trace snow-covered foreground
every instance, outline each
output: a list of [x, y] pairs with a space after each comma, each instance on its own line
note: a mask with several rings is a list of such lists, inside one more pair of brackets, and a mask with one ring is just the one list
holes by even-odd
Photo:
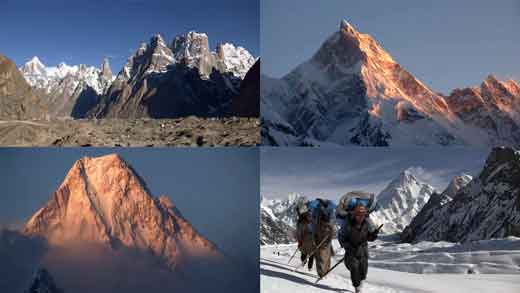
[[[364, 285], [364, 292], [455, 292], [460, 293], [469, 292], [473, 293], [478, 292], [520, 292], [520, 238], [509, 238], [508, 239], [483, 241], [467, 245], [461, 245], [444, 242], [432, 243], [424, 242], [413, 245], [407, 244], [397, 244], [390, 241], [378, 240], [369, 247], [371, 257], [367, 280]], [[261, 247], [261, 292], [355, 292], [351, 284], [349, 272], [342, 263], [332, 272], [317, 284], [315, 284], [317, 277], [314, 269], [310, 272], [305, 268], [292, 269], [300, 264], [298, 252], [289, 266], [287, 262], [296, 248], [295, 244], [265, 246]], [[333, 264], [343, 257], [343, 251], [335, 241], [335, 250], [337, 254], [332, 261]], [[468, 275], [469, 269], [475, 273]], [[409, 272], [422, 272], [423, 274], [411, 273]]]

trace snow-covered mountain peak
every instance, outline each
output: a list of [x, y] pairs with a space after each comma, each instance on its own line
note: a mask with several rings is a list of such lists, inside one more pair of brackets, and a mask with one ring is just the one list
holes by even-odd
[[353, 32], [353, 33], [356, 32], [356, 31], [352, 25], [345, 19], [342, 19], [340, 22], [340, 30], [347, 30]]
[[254, 57], [244, 48], [239, 46], [237, 47], [230, 43], [224, 43], [218, 45], [216, 51], [218, 58], [222, 61], [223, 65], [225, 71], [231, 72], [236, 76], [242, 79], [244, 78], [246, 74], [256, 61]]
[[172, 50], [176, 59], [180, 61], [185, 58], [194, 58], [201, 57], [201, 55], [209, 53], [209, 45], [208, 36], [204, 33], [200, 33], [195, 31], [191, 31], [187, 33], [176, 37], [175, 37], [172, 43]]
[[413, 169], [409, 168], [399, 173], [399, 176], [390, 182], [385, 189], [378, 194], [377, 201], [379, 208], [376, 212], [372, 213], [371, 217], [377, 222], [385, 225], [383, 230], [388, 233], [392, 233], [402, 231], [418, 213], [428, 200], [435, 190], [432, 186], [419, 180], [413, 173]]
[[365, 55], [362, 61], [368, 62], [372, 62], [381, 63], [381, 65], [385, 65], [385, 63], [396, 63], [392, 57], [383, 49], [381, 45], [368, 34], [363, 34], [356, 30], [353, 25], [346, 21], [342, 19], [340, 27], [340, 33], [342, 36], [341, 41], [348, 43], [353, 47], [351, 48], [359, 50]]
[[418, 181], [414, 174], [414, 170], [413, 168], [409, 168], [402, 171], [401, 171], [399, 176], [401, 184], [407, 184], [410, 182], [414, 182]]
[[37, 56], [33, 56], [28, 62], [23, 65], [20, 69], [24, 74], [31, 75], [42, 75], [46, 74], [45, 68], [47, 68], [45, 66], [40, 60]]

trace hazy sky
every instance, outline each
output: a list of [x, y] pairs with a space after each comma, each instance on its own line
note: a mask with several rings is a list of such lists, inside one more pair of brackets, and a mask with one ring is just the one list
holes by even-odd
[[265, 74], [278, 77], [287, 73], [297, 65], [311, 57], [325, 40], [339, 28], [340, 19], [346, 19], [361, 32], [370, 34], [405, 68], [434, 90], [447, 93], [454, 88], [479, 84], [490, 73], [494, 73], [500, 78], [514, 78], [520, 81], [520, 0], [491, 1], [487, 0], [447, 0], [427, 1], [405, 0], [388, 1], [370, 0], [363, 1], [347, 0], [329, 0], [325, 1], [305, 0], [261, 0], [261, 43], [262, 69]]
[[261, 195], [268, 198], [285, 198], [290, 193], [295, 192], [310, 198], [322, 197], [336, 200], [348, 191], [361, 190], [378, 193], [384, 189], [388, 183], [399, 176], [400, 172], [408, 168], [413, 168], [413, 172], [421, 180], [434, 186], [438, 191], [442, 191], [453, 177], [462, 173], [477, 175], [482, 168], [490, 150], [482, 148], [372, 148], [368, 147], [360, 148], [347, 148], [264, 148], [261, 152], [261, 181], [260, 185]]
[[53, 192], [57, 189], [76, 160], [84, 156], [97, 156], [115, 152], [121, 155], [124, 160], [131, 165], [144, 180], [154, 196], [167, 195], [183, 214], [201, 234], [212, 241], [228, 255], [247, 261], [256, 266], [258, 253], [258, 208], [259, 204], [258, 187], [259, 167], [258, 150], [241, 148], [193, 149], [128, 148], [124, 149], [38, 148], [0, 148], [0, 183], [2, 190], [0, 197], [0, 223], [16, 223], [20, 225], [49, 200]]
[[2, 15], [0, 19], [0, 34], [2, 38], [0, 45], [0, 53], [12, 59], [20, 66], [36, 54], [47, 66], [54, 66], [63, 61], [69, 64], [85, 64], [99, 66], [103, 57], [110, 57], [113, 72], [118, 72], [131, 54], [135, 52], [142, 41], [148, 42], [152, 35], [161, 33], [168, 43], [177, 35], [192, 30], [207, 32], [212, 50], [220, 42], [230, 42], [244, 47], [257, 57], [259, 53], [259, 0], [226, 0], [214, 1], [200, 0], [180, 1], [158, 0], [33, 0], [0, 0]]

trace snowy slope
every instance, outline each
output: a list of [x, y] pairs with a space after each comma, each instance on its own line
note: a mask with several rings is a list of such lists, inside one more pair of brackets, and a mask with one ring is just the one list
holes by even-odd
[[407, 169], [400, 173], [400, 175], [389, 184], [385, 189], [378, 194], [377, 199], [378, 206], [380, 207], [377, 211], [373, 212], [370, 216], [377, 225], [384, 224], [382, 232], [387, 233], [394, 233], [402, 231], [412, 220], [419, 212], [429, 199], [434, 191], [433, 187], [418, 180], [413, 174], [411, 169]]
[[[493, 249], [485, 248], [485, 244], [481, 244], [484, 250], [473, 249], [469, 247], [462, 248], [454, 244], [444, 243], [452, 251], [449, 255], [441, 250], [436, 252], [435, 246], [443, 246], [439, 244], [425, 244], [421, 247], [401, 246], [392, 243], [380, 241], [370, 248], [371, 258], [377, 258], [377, 260], [370, 260], [367, 280], [364, 285], [364, 292], [446, 292], [471, 293], [480, 292], [493, 293], [498, 292], [509, 293], [516, 292], [520, 286], [519, 270], [520, 239], [513, 238], [504, 240], [499, 240], [491, 245]], [[293, 245], [275, 245], [261, 247], [260, 272], [261, 292], [354, 292], [348, 271], [342, 263], [331, 273], [316, 285], [315, 271], [309, 272], [303, 268], [293, 271], [294, 267], [298, 265], [298, 261], [294, 259], [291, 264], [287, 265], [288, 260], [297, 247]], [[405, 272], [414, 265], [403, 261], [399, 267], [393, 265], [392, 269], [398, 268], [402, 271], [378, 268], [385, 265], [385, 258], [387, 264], [393, 263], [399, 258], [405, 259], [411, 255], [419, 255], [426, 249], [432, 250], [429, 260], [417, 261], [417, 265], [445, 267], [439, 264], [457, 254], [456, 250], [461, 249], [470, 254], [483, 256], [468, 259], [476, 266], [481, 265], [490, 268], [508, 252], [513, 261], [509, 270], [493, 274], [457, 274], [445, 272], [441, 274], [419, 274]], [[343, 253], [334, 242], [338, 254], [333, 258], [332, 263], [336, 263], [341, 257]], [[500, 250], [502, 246], [510, 250]], [[511, 274], [516, 267], [516, 274]], [[488, 260], [487, 265], [483, 260]], [[459, 258], [455, 261], [463, 260]]]
[[[519, 117], [518, 86], [515, 82], [497, 83], [488, 91], [491, 105], [484, 108], [494, 109], [480, 115], [473, 110], [467, 115], [454, 104], [461, 104], [464, 108], [466, 103], [457, 97], [449, 99], [433, 91], [398, 64], [371, 35], [361, 33], [343, 19], [338, 30], [331, 35], [311, 58], [280, 79], [263, 78], [268, 82], [262, 82], [262, 136], [264, 145], [319, 145], [323, 142], [338, 145], [387, 146], [420, 145], [490, 145], [518, 143], [520, 139], [518, 135], [519, 124], [513, 117]], [[492, 117], [479, 123], [478, 117], [487, 117]]]

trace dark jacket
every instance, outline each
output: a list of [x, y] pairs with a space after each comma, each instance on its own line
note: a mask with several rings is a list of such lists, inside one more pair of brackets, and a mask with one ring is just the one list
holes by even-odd
[[360, 247], [366, 247], [368, 241], [374, 241], [377, 237], [378, 232], [369, 217], [364, 220], [360, 227], [356, 227], [355, 221], [352, 216], [348, 215], [346, 218], [339, 232], [338, 239], [342, 247], [346, 249], [349, 248], [356, 250]]

